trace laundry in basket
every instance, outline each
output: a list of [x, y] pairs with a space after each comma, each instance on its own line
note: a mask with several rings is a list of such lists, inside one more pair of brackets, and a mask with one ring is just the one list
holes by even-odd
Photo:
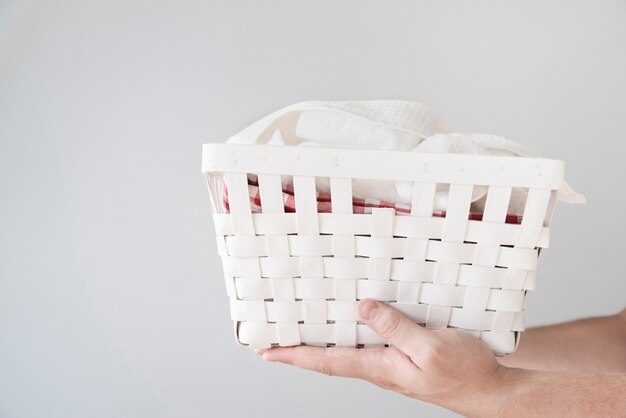
[[231, 138], [227, 144], [205, 144], [203, 150], [203, 170], [209, 186], [214, 220], [236, 335], [239, 342], [257, 348], [276, 345], [363, 346], [385, 344], [384, 340], [360, 323], [355, 308], [357, 302], [368, 297], [383, 301], [430, 329], [453, 327], [479, 337], [498, 355], [514, 352], [524, 327], [523, 306], [526, 291], [534, 289], [539, 251], [549, 243], [549, 224], [557, 199], [576, 204], [585, 200], [563, 181], [563, 162], [538, 158], [531, 150], [501, 136], [456, 134], [429, 108], [416, 103], [389, 101], [365, 102], [306, 102], [278, 111]]

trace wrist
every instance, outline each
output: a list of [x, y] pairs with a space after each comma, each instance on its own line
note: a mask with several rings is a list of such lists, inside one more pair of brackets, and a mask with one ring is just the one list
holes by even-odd
[[472, 417], [490, 417], [517, 416], [516, 412], [520, 407], [520, 400], [524, 396], [522, 392], [531, 378], [532, 371], [523, 369], [511, 368], [499, 365], [487, 381], [463, 391], [463, 396], [457, 396], [437, 403], [441, 406], [455, 411], [465, 416]]

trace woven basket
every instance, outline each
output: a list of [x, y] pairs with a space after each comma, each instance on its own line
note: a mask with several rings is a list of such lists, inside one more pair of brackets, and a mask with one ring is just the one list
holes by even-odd
[[[205, 144], [202, 169], [209, 185], [219, 253], [222, 259], [231, 313], [238, 342], [253, 347], [308, 345], [360, 347], [387, 343], [359, 321], [355, 308], [358, 300], [372, 298], [385, 302], [429, 329], [457, 328], [480, 338], [498, 355], [514, 352], [524, 327], [523, 306], [527, 289], [534, 289], [539, 249], [548, 247], [550, 221], [563, 180], [563, 162], [554, 160], [507, 157], [265, 145]], [[391, 208], [372, 208], [371, 213], [359, 214], [353, 212], [353, 180], [412, 182], [410, 213], [400, 215]], [[510, 198], [514, 187], [529, 191], [520, 223], [506, 222]], [[331, 207], [327, 214], [318, 212], [316, 178], [329, 178]], [[450, 185], [447, 213], [435, 217], [433, 205], [437, 185]], [[488, 186], [484, 211], [477, 217], [469, 211], [474, 186]], [[294, 185], [295, 212], [285, 212], [282, 179]], [[253, 175], [258, 179], [261, 211], [251, 207], [249, 178]]]

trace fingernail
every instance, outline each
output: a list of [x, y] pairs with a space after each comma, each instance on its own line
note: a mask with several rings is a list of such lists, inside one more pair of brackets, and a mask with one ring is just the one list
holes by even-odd
[[262, 359], [265, 361], [271, 362], [274, 361], [271, 357], [270, 353], [267, 351], [262, 354]]
[[370, 300], [364, 300], [359, 303], [358, 308], [358, 312], [362, 319], [373, 320], [376, 316], [379, 310], [378, 306], [376, 301]]
[[256, 348], [252, 350], [254, 350], [254, 351], [257, 355], [261, 355], [269, 349], [265, 348]]

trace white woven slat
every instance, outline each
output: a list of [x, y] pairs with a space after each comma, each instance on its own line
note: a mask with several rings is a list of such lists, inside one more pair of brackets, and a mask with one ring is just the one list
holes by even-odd
[[[481, 225], [485, 225], [492, 226], [494, 230], [503, 230], [502, 226], [505, 222], [512, 189], [507, 187], [490, 186], [488, 191]], [[498, 239], [495, 243], [487, 242], [483, 239], [485, 232], [477, 243], [477, 250], [472, 264], [489, 267], [494, 267], [497, 261], [501, 243], [504, 241]]]
[[251, 322], [267, 323], [267, 318], [266, 303], [262, 300], [247, 300], [243, 302], [246, 321]]
[[298, 299], [302, 299], [307, 302], [311, 300], [320, 300], [326, 302], [326, 300], [335, 298], [335, 288], [333, 280], [322, 278], [308, 278], [305, 277], [293, 279], [295, 290], [295, 297]]
[[[225, 173], [224, 180], [229, 192], [228, 198], [231, 206], [231, 216], [232, 226], [237, 238], [242, 240], [233, 247], [229, 243], [229, 239], [234, 237], [226, 237], [226, 248], [231, 257], [234, 251], [239, 261], [239, 268], [242, 276], [249, 278], [255, 278], [260, 277], [260, 271], [255, 252], [257, 243], [251, 213], [251, 209], [249, 200], [248, 183], [247, 175], [240, 173]], [[250, 253], [239, 255], [239, 252]]]
[[452, 184], [450, 187], [448, 201], [448, 208], [445, 220], [444, 230], [442, 236], [442, 241], [455, 242], [463, 242], [465, 238], [472, 195], [473, 185], [464, 185]]
[[306, 177], [294, 176], [293, 183], [295, 202], [296, 216], [298, 228], [298, 233], [305, 236], [319, 234], [319, 224], [318, 220], [315, 181], [315, 177]]
[[358, 343], [363, 345], [367, 347], [368, 346], [376, 346], [388, 343], [382, 338], [373, 332], [370, 328], [365, 325], [357, 325], [357, 339]]
[[528, 271], [526, 275], [526, 278], [524, 283], [522, 289], [527, 290], [535, 290], [536, 287], [537, 271]]
[[492, 325], [495, 312], [480, 310], [455, 307], [451, 309], [449, 326], [466, 330], [483, 331], [491, 330]]
[[356, 297], [360, 300], [368, 298], [372, 298], [387, 302], [397, 300], [398, 291], [399, 287], [402, 282], [392, 281], [378, 281], [362, 279], [356, 281]]
[[259, 191], [262, 210], [264, 214], [270, 213], [283, 214], [284, 212], [284, 206], [282, 186], [280, 175], [270, 175], [260, 174], [258, 177]]
[[[556, 190], [551, 190], [550, 192], [551, 194], [546, 212], [543, 223], [544, 227], [548, 227], [549, 226], [554, 213], [554, 212], [558, 198], [558, 191]], [[543, 248], [547, 248], [547, 244], [546, 246], [540, 246]]]
[[460, 269], [460, 265], [456, 263], [444, 262], [438, 262], [437, 265], [434, 278], [433, 283], [438, 285], [442, 285], [450, 287], [454, 287], [457, 283]]
[[338, 346], [351, 346], [353, 347], [357, 345], [357, 321], [338, 321], [334, 324], [335, 326], [335, 344]]
[[286, 213], [282, 214], [278, 213], [255, 213], [253, 216], [253, 221], [255, 226], [255, 230], [258, 235], [281, 235], [294, 234], [298, 232], [296, 213]]
[[[352, 184], [351, 179], [341, 178], [330, 178], [331, 205], [333, 215], [347, 214], [349, 219], [353, 219]], [[335, 260], [353, 260], [356, 253], [354, 235], [347, 230], [346, 233], [335, 232], [333, 236], [333, 256]], [[335, 324], [335, 328], [334, 343], [339, 346], [357, 346], [356, 318], [352, 320], [338, 320]], [[356, 278], [339, 278], [332, 281], [334, 285], [334, 299], [338, 301], [347, 301], [354, 302], [357, 297], [357, 282]], [[325, 272], [325, 277], [332, 277], [327, 270]]]
[[237, 299], [229, 299], [231, 319], [234, 321], [246, 321], [247, 315], [246, 313], [244, 301]]
[[394, 236], [407, 236], [404, 245], [403, 260], [392, 260], [390, 275], [391, 280], [399, 280], [396, 297], [396, 301], [400, 304], [407, 304], [411, 305], [419, 303], [423, 281], [432, 282], [436, 273], [436, 264], [425, 262], [430, 237], [439, 235], [443, 230], [444, 223], [438, 221], [432, 217], [436, 184], [414, 182], [412, 189], [412, 197], [410, 217], [411, 223], [420, 222], [425, 223], [439, 229], [436, 234], [428, 234], [430, 228], [420, 228], [410, 227], [410, 223], [399, 223], [395, 229]]
[[410, 304], [394, 303], [390, 303], [389, 305], [411, 319], [415, 322], [421, 324], [425, 324], [427, 320], [429, 306], [424, 304]]
[[531, 188], [528, 193], [527, 199], [521, 224], [521, 230], [520, 235], [515, 245], [516, 248], [535, 248], [537, 240], [544, 222], [551, 196], [550, 190]]
[[330, 187], [332, 211], [333, 214], [352, 214], [353, 210], [352, 193], [352, 181], [348, 178], [330, 178]]
[[256, 298], [261, 299], [268, 299], [274, 297], [273, 285], [272, 281], [277, 279], [261, 279], [253, 280], [240, 277], [235, 277], [233, 280], [234, 285], [238, 299], [252, 299]]
[[525, 288], [526, 278], [529, 272], [528, 270], [525, 270], [513, 268], [509, 268], [506, 273], [504, 282], [502, 284], [502, 288], [506, 290], [521, 290]]
[[325, 275], [328, 277], [353, 279], [360, 278], [366, 278], [368, 273], [369, 265], [369, 259], [365, 258], [355, 258], [351, 259], [343, 258], [331, 258], [325, 257], [323, 259]]
[[332, 236], [328, 235], [323, 236], [317, 235], [310, 235], [289, 235], [288, 237], [291, 254], [293, 256], [301, 256], [319, 257], [332, 255], [333, 240]]
[[[521, 225], [511, 224], [499, 224], [470, 220], [467, 225], [466, 241], [475, 242], [491, 243], [501, 245], [514, 245], [518, 240], [521, 229]], [[445, 218], [417, 218], [400, 215], [395, 218], [393, 235], [399, 237], [409, 237], [427, 239], [442, 239]], [[364, 235], [369, 234], [370, 226], [369, 215], [338, 214], [320, 213], [319, 218], [320, 233], [325, 234], [356, 235]], [[252, 215], [255, 232], [260, 235], [281, 235], [294, 234], [298, 233], [295, 213], [275, 214], [256, 213]], [[231, 214], [215, 214], [215, 227], [217, 235], [234, 235]], [[548, 227], [542, 227], [537, 243], [540, 248], [547, 248], [549, 241], [549, 231]]]
[[327, 311], [327, 304], [324, 298], [318, 299], [309, 299], [303, 301], [304, 307], [304, 324], [326, 324], [328, 316]]
[[[512, 245], [517, 242], [521, 231], [521, 226], [514, 224], [500, 224], [477, 221], [469, 221], [466, 236], [466, 241], [499, 245]], [[549, 241], [549, 229], [545, 227], [540, 230], [541, 231], [537, 240], [537, 245], [543, 248], [547, 248]]]
[[235, 282], [236, 278], [235, 278], [231, 276], [227, 276], [225, 275], [224, 277], [227, 296], [234, 298], [238, 297], [238, 294]]
[[255, 282], [270, 282], [271, 294], [271, 298], [275, 301], [291, 301], [295, 299], [295, 291], [294, 286], [293, 279], [289, 278], [273, 278], [269, 279], [265, 279], [255, 280]]
[[414, 216], [428, 218], [432, 217], [435, 192], [436, 190], [436, 183], [428, 183], [414, 182], [412, 188], [411, 215]]
[[335, 331], [334, 324], [325, 324], [300, 324], [300, 333], [302, 342], [311, 345], [322, 342], [325, 347], [327, 343], [330, 343], [335, 340]]
[[488, 302], [486, 307], [491, 310], [511, 312], [517, 312], [522, 311], [525, 293], [526, 292], [522, 291], [507, 290], [491, 289]]
[[337, 234], [333, 235], [332, 244], [332, 253], [335, 258], [343, 258], [352, 259], [356, 255], [354, 236], [350, 235], [343, 235]]
[[482, 220], [485, 222], [503, 224], [505, 221], [512, 191], [512, 187], [496, 186], [489, 186]]
[[321, 257], [313, 256], [300, 256], [299, 258], [300, 272], [299, 276], [304, 277], [321, 278], [324, 274], [323, 265], [323, 261]]
[[430, 239], [440, 239], [442, 238], [445, 222], [445, 218], [437, 217], [424, 218], [410, 215], [412, 216], [398, 216], [395, 221], [394, 226], [394, 236]]
[[265, 235], [265, 246], [264, 253], [269, 257], [286, 257], [290, 256], [289, 239], [284, 235]]
[[328, 233], [348, 235], [353, 235], [358, 234], [362, 235], [369, 234], [371, 222], [369, 218], [373, 215], [367, 214], [357, 215], [350, 213], [319, 213], [320, 225], [320, 233]]
[[419, 303], [444, 306], [455, 306], [460, 307], [464, 305], [465, 291], [465, 287], [435, 284], [431, 283], [423, 283]]
[[397, 295], [395, 299], [399, 303], [408, 304], [413, 303], [417, 303], [420, 298], [421, 283], [417, 282], [405, 281], [399, 281], [397, 288]]
[[420, 238], [408, 237], [404, 242], [404, 260], [411, 261], [418, 261], [422, 262], [426, 260], [427, 249], [429, 240], [428, 239]]
[[494, 311], [492, 321], [488, 330], [499, 331], [503, 332], [512, 331], [517, 312]]
[[264, 348], [270, 347], [272, 343], [278, 343], [278, 330], [276, 324], [259, 323], [243, 321], [239, 323], [237, 331], [237, 337], [241, 343], [249, 345], [253, 347]]
[[261, 278], [261, 274], [259, 262], [259, 258], [255, 257], [242, 257], [238, 259], [239, 269], [241, 277], [252, 280]]
[[276, 323], [277, 327], [278, 341], [279, 345], [284, 346], [289, 346], [298, 345], [302, 342], [300, 337], [299, 324], [291, 322], [285, 323]]
[[457, 285], [464, 286], [472, 286], [481, 287], [498, 288], [502, 287], [502, 283], [504, 282], [507, 270], [503, 268], [491, 268], [483, 266], [469, 265], [460, 265], [459, 274], [457, 281]]
[[355, 236], [355, 255], [363, 257], [386, 259], [402, 257], [404, 253], [404, 243], [400, 240], [395, 239], [391, 236], [387, 237], [369, 237]]
[[451, 310], [452, 309], [450, 306], [428, 305], [428, 313], [425, 326], [429, 329], [443, 329], [448, 327]]
[[295, 277], [300, 276], [300, 266], [298, 257], [282, 256], [269, 256], [267, 257], [263, 257], [259, 259], [262, 277]]
[[473, 287], [467, 286], [465, 289], [465, 294], [464, 298], [463, 307], [465, 310], [478, 311], [483, 312], [487, 309], [488, 303], [490, 296], [490, 288], [486, 287], [472, 286]]
[[273, 301], [269, 302], [265, 302], [268, 322], [296, 322], [304, 320], [304, 303], [301, 301], [285, 301], [281, 302], [277, 301]]
[[392, 260], [391, 265], [391, 273], [390, 271], [391, 280], [396, 280], [412, 282], [433, 282], [437, 264], [433, 262], [406, 260]]
[[228, 256], [228, 252], [226, 242], [226, 240], [224, 236], [220, 236], [218, 235], [216, 240], [216, 244], [218, 255], [223, 256], [221, 257]]
[[227, 235], [234, 235], [234, 228], [232, 224], [231, 216], [228, 212], [227, 214], [223, 213], [214, 213], [213, 218], [216, 235], [218, 239], [222, 239]]
[[497, 262], [500, 250], [500, 246], [496, 244], [486, 243], [476, 243], [476, 249], [474, 259], [472, 264], [479, 266], [494, 267]]
[[430, 240], [427, 252], [427, 259], [439, 262], [460, 264], [461, 263], [468, 264], [472, 262], [475, 256], [476, 250], [476, 246], [472, 244], [467, 244], [459, 242], [431, 241]]
[[502, 247], [498, 255], [497, 266], [522, 269], [527, 270], [536, 270], [538, 253], [536, 249], [535, 250], [522, 248], [514, 248]]
[[358, 315], [356, 311], [356, 301], [327, 301], [327, 305], [328, 319], [334, 321], [358, 321]]
[[266, 238], [265, 236], [258, 236], [248, 235], [239, 236], [238, 235], [226, 237], [226, 244], [229, 256], [240, 258], [247, 257], [255, 257], [266, 256], [268, 255], [267, 251]]
[[[356, 280], [354, 279], [333, 279], [335, 291], [334, 299], [338, 301], [348, 301], [352, 302], [356, 300], [357, 289]], [[326, 280], [332, 280], [331, 278]]]
[[255, 232], [252, 220], [249, 196], [247, 175], [240, 173], [224, 173], [224, 179], [228, 192], [228, 196], [230, 208], [230, 218], [233, 232], [238, 236], [254, 236]]
[[514, 331], [523, 331], [525, 330], [524, 323], [524, 311], [520, 311], [522, 312], [516, 312], [512, 327], [513, 332]]

